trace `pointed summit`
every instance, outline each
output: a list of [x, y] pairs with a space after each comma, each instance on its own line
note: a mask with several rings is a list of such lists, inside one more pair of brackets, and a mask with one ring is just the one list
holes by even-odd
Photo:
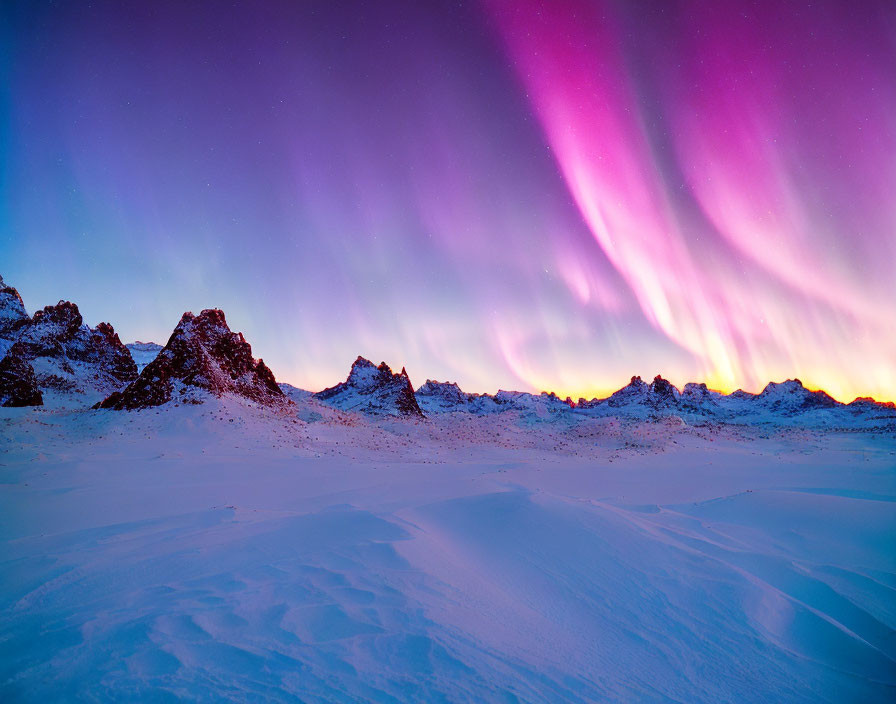
[[658, 374], [648, 388], [648, 396], [649, 400], [658, 405], [676, 404], [680, 397], [680, 392], [675, 386]]
[[352, 365], [351, 369], [346, 381], [317, 393], [315, 397], [331, 406], [348, 411], [359, 411], [374, 415], [398, 415], [423, 416], [415, 396], [408, 374], [403, 367], [400, 374], [394, 374], [389, 366], [383, 361], [378, 367], [360, 355]]
[[641, 402], [646, 400], [649, 388], [647, 384], [642, 380], [640, 376], [632, 376], [629, 384], [615, 392], [606, 400], [607, 404], [612, 407], [619, 407]]
[[103, 408], [134, 409], [156, 406], [172, 401], [200, 403], [209, 395], [214, 396], [234, 395], [269, 404], [284, 400], [283, 392], [278, 386], [272, 372], [263, 362], [252, 357], [251, 347], [242, 334], [232, 332], [228, 326], [223, 311], [216, 309], [205, 309], [198, 315], [188, 312], [184, 314], [165, 346], [153, 361], [146, 366], [137, 379], [122, 391], [112, 394], [98, 405]]

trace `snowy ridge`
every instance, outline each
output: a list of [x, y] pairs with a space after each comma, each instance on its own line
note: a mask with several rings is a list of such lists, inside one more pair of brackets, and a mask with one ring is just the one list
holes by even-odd
[[849, 404], [839, 403], [823, 391], [809, 391], [797, 379], [769, 384], [761, 394], [753, 394], [739, 390], [727, 395], [710, 389], [703, 383], [688, 383], [681, 392], [660, 375], [649, 384], [636, 375], [629, 384], [604, 399], [564, 401], [552, 393], [531, 394], [523, 392], [501, 391], [494, 395], [465, 393], [456, 383], [445, 383], [429, 380], [416, 391], [419, 406], [428, 414], [455, 413], [484, 416], [497, 413], [514, 412], [532, 422], [564, 419], [571, 424], [579, 416], [614, 417], [642, 420], [671, 418], [690, 423], [777, 424], [829, 428], [849, 428], [896, 427], [896, 407], [892, 402], [880, 403], [870, 399], [857, 399]]
[[[176, 401], [195, 403], [230, 392], [263, 403], [287, 400], [306, 405], [313, 400], [340, 411], [378, 416], [421, 417], [425, 414], [460, 413], [475, 416], [514, 413], [525, 423], [548, 421], [574, 424], [580, 415], [637, 419], [677, 418], [685, 422], [752, 423], [798, 425], [813, 427], [896, 427], [896, 407], [864, 398], [843, 405], [822, 391], [810, 391], [797, 379], [769, 383], [759, 395], [739, 390], [727, 395], [707, 388], [706, 384], [688, 383], [680, 390], [658, 374], [649, 384], [635, 375], [627, 385], [603, 399], [562, 400], [554, 394], [508, 391], [486, 394], [464, 392], [456, 383], [428, 380], [415, 391], [405, 369], [396, 374], [383, 362], [378, 366], [359, 355], [345, 381], [315, 394], [276, 383], [273, 374], [260, 359], [257, 363], [242, 335], [229, 331], [222, 311], [205, 311], [199, 316], [185, 314], [165, 348], [153, 342], [135, 342], [124, 346], [110, 324], [101, 323], [94, 329], [84, 324], [77, 305], [64, 300], [28, 316], [18, 292], [0, 279], [0, 361], [16, 341], [23, 347], [5, 366], [19, 371], [7, 374], [6, 391], [0, 389], [1, 402], [38, 402], [57, 407], [88, 407], [101, 401], [105, 408], [140, 408]], [[30, 380], [30, 368], [40, 393], [29, 393], [26, 385], [12, 393], [9, 380], [17, 375]]]
[[346, 381], [314, 394], [314, 398], [341, 410], [362, 412], [375, 415], [400, 416], [423, 416], [408, 375], [404, 367], [399, 374], [394, 374], [389, 366], [383, 361], [379, 366], [360, 356], [353, 363]]

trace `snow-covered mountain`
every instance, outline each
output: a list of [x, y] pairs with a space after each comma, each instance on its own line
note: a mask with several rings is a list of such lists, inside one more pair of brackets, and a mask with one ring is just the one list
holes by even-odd
[[[8, 364], [18, 365], [26, 374], [26, 367], [32, 370], [41, 394], [42, 402], [53, 406], [70, 407], [88, 406], [136, 378], [137, 368], [128, 349], [123, 345], [110, 323], [99, 323], [95, 329], [85, 324], [76, 304], [65, 300], [45, 307], [29, 318], [18, 291], [0, 280], [0, 352], [4, 352], [17, 342], [20, 346]], [[25, 396], [35, 402], [38, 395], [31, 394]]]
[[[422, 416], [426, 414], [461, 413], [479, 416], [510, 412], [533, 421], [588, 415], [640, 419], [676, 417], [688, 422], [765, 423], [827, 427], [875, 424], [896, 427], [896, 407], [864, 397], [847, 404], [840, 403], [823, 391], [810, 391], [797, 379], [770, 383], [758, 395], [740, 390], [726, 395], [699, 383], [687, 383], [681, 391], [659, 374], [649, 383], [634, 375], [628, 384], [604, 399], [564, 401], [552, 393], [501, 391], [493, 395], [465, 392], [456, 383], [427, 380], [415, 393], [405, 370], [395, 374], [384, 362], [378, 366], [358, 356], [346, 381], [315, 394], [276, 383], [272, 372], [261, 362], [255, 362], [243, 337], [230, 331], [221, 311], [208, 310], [196, 317], [186, 313], [165, 348], [153, 342], [135, 342], [124, 346], [112, 326], [101, 322], [94, 329], [84, 323], [77, 304], [62, 300], [29, 316], [19, 293], [0, 278], [0, 358], [6, 371], [0, 390], [0, 403], [41, 403], [56, 407], [88, 407], [102, 401], [103, 407], [134, 408], [157, 405], [171, 400], [198, 401], [206, 395], [233, 394], [262, 402], [321, 403], [338, 410], [381, 416]], [[4, 359], [14, 342], [20, 345], [9, 359]]]
[[[575, 406], [582, 411], [597, 411], [605, 414], [618, 413], [625, 415], [647, 416], [677, 411], [680, 406], [682, 394], [675, 386], [658, 374], [650, 384], [645, 383], [640, 376], [632, 376], [629, 384], [615, 392], [605, 399], [580, 400]], [[694, 392], [689, 390], [689, 398]]]
[[791, 379], [780, 383], [770, 382], [755, 399], [755, 403], [763, 408], [787, 415], [819, 408], [833, 408], [842, 405], [824, 391], [811, 391], [805, 388], [799, 379]]
[[629, 384], [604, 399], [579, 400], [573, 412], [590, 415], [613, 416], [644, 419], [674, 416], [688, 422], [716, 422], [740, 424], [780, 424], [825, 427], [849, 427], [857, 421], [861, 424], [876, 423], [896, 427], [896, 410], [892, 403], [880, 403], [870, 399], [858, 399], [847, 406], [838, 402], [823, 391], [807, 390], [798, 379], [769, 383], [761, 393], [755, 394], [741, 390], [726, 394], [709, 389], [704, 383], [687, 383], [681, 392], [666, 380], [658, 375], [650, 385], [637, 376], [632, 378]]
[[428, 380], [416, 390], [415, 395], [418, 404], [424, 413], [467, 411], [470, 405], [470, 401], [473, 394], [466, 393], [460, 389], [457, 383], [451, 382], [440, 382], [433, 380]]
[[463, 392], [457, 383], [428, 380], [416, 392], [417, 401], [425, 413], [441, 413], [462, 412], [478, 415], [487, 415], [510, 411], [514, 411], [545, 418], [553, 414], [569, 411], [572, 405], [569, 401], [563, 401], [554, 393], [544, 392], [537, 394], [525, 392], [500, 390], [494, 395]]
[[205, 309], [198, 315], [188, 312], [184, 314], [165, 346], [132, 383], [120, 392], [115, 392], [97, 405], [102, 408], [134, 409], [158, 406], [169, 402], [200, 403], [208, 397], [229, 395], [243, 397], [262, 404], [282, 403], [285, 398], [272, 373], [262, 360], [255, 360], [252, 356], [251, 347], [242, 334], [232, 332], [228, 326], [223, 311], [216, 309]]
[[360, 355], [352, 365], [351, 369], [346, 381], [314, 394], [315, 398], [335, 408], [348, 411], [359, 411], [374, 415], [411, 416], [423, 416], [408, 375], [404, 368], [396, 375], [384, 361], [378, 367]]

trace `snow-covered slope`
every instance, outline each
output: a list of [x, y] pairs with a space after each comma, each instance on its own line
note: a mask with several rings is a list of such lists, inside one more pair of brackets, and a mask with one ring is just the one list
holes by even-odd
[[404, 368], [396, 375], [384, 361], [378, 367], [368, 360], [359, 356], [352, 365], [347, 380], [315, 394], [315, 398], [335, 408], [348, 411], [357, 411], [375, 415], [412, 416], [423, 416], [415, 397], [413, 387]]
[[840, 433], [791, 428], [709, 424], [699, 426], [569, 413], [570, 424], [518, 422], [526, 412], [432, 414], [427, 421], [338, 411], [313, 398], [286, 411], [227, 395], [200, 405], [165, 406], [134, 412], [0, 409], [0, 692], [3, 701], [530, 702], [662, 701], [699, 702], [888, 702], [896, 686], [896, 555], [891, 547], [896, 516], [896, 440], [892, 433]]

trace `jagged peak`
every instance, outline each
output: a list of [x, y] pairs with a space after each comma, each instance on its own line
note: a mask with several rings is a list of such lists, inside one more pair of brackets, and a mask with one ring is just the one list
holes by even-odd
[[219, 309], [205, 309], [198, 316], [189, 311], [184, 313], [165, 347], [143, 370], [138, 378], [123, 391], [112, 395], [102, 402], [102, 407], [119, 409], [157, 406], [172, 400], [176, 385], [185, 401], [194, 398], [196, 389], [218, 396], [229, 393], [263, 403], [280, 402], [284, 398], [273, 374], [263, 361], [252, 357], [251, 347], [242, 334], [230, 330], [223, 312]]
[[665, 379], [661, 375], [657, 375], [649, 386], [649, 390], [653, 394], [661, 396], [678, 396], [680, 392], [672, 383]]
[[318, 392], [314, 396], [318, 399], [344, 410], [360, 410], [374, 414], [401, 415], [423, 415], [417, 403], [412, 384], [404, 367], [399, 374], [393, 373], [391, 367], [383, 361], [377, 366], [362, 356], [358, 356], [352, 366], [346, 381]]
[[76, 329], [83, 323], [83, 319], [78, 308], [77, 304], [66, 300], [59, 300], [57, 304], [53, 305], [48, 305], [33, 314], [32, 319], [32, 323], [37, 324], [47, 322], [62, 322], [73, 325]]

